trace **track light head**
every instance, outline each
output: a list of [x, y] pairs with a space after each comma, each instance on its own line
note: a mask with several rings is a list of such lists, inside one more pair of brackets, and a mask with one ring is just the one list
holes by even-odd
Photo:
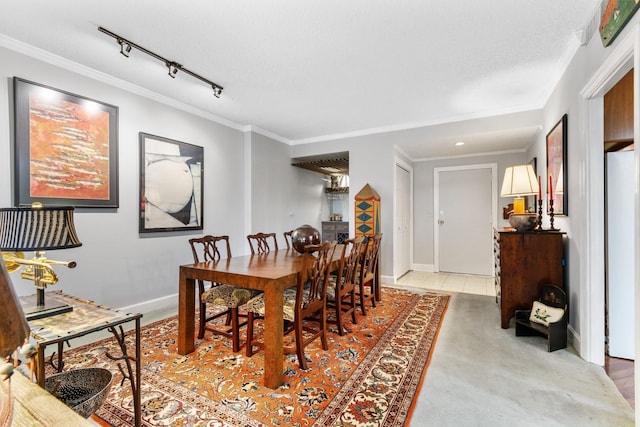
[[175, 77], [181, 66], [181, 65], [174, 62], [167, 62], [166, 64], [168, 68], [168, 74], [171, 78], [175, 78]]
[[121, 48], [120, 53], [124, 56], [128, 58], [132, 49], [132, 46], [126, 41], [122, 39], [119, 39], [118, 42], [119, 43]]
[[214, 94], [214, 95], [216, 98], [220, 98], [222, 92], [222, 88], [221, 87], [214, 84], [213, 83], [212, 87]]

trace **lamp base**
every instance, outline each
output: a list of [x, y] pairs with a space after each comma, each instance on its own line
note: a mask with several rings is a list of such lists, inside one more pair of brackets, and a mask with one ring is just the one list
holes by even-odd
[[72, 311], [73, 307], [64, 303], [53, 301], [45, 305], [37, 305], [37, 295], [30, 295], [28, 296], [20, 297], [20, 299], [25, 316], [27, 321], [39, 319], [48, 317]]
[[516, 231], [520, 232], [529, 231], [533, 230], [536, 224], [537, 214], [533, 213], [524, 213], [520, 214], [512, 213], [509, 217], [509, 223]]

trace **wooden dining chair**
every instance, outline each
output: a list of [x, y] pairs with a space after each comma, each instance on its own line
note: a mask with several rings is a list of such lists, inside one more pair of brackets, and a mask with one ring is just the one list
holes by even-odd
[[354, 238], [345, 240], [342, 248], [342, 252], [338, 269], [335, 274], [330, 275], [327, 293], [327, 308], [335, 310], [335, 320], [339, 335], [343, 336], [345, 332], [350, 332], [345, 325], [345, 320], [346, 316], [351, 315], [352, 323], [357, 324], [356, 313], [356, 294], [357, 280], [359, 277], [359, 270], [361, 267], [362, 252], [365, 236], [361, 235]]
[[[214, 334], [231, 338], [233, 351], [237, 352], [241, 349], [240, 338], [240, 329], [246, 322], [240, 323], [240, 317], [246, 318], [246, 315], [240, 315], [239, 307], [245, 304], [252, 298], [258, 295], [259, 291], [244, 288], [226, 284], [212, 283], [210, 289], [205, 289], [204, 280], [198, 280], [199, 300], [199, 329], [198, 338], [202, 339], [208, 329]], [[225, 252], [226, 258], [232, 258], [228, 236], [217, 236], [207, 235], [201, 238], [193, 238], [189, 240], [191, 246], [194, 262], [218, 261], [222, 258], [221, 249]], [[222, 311], [218, 310], [212, 315], [207, 317], [207, 304], [223, 307]], [[223, 327], [215, 327], [211, 322], [223, 316], [227, 316]]]
[[378, 233], [368, 237], [366, 246], [363, 252], [362, 264], [360, 270], [360, 274], [358, 280], [358, 284], [356, 292], [359, 306], [363, 314], [366, 315], [366, 302], [370, 300], [372, 308], [376, 306], [376, 287], [379, 286], [377, 275], [377, 266], [381, 244], [382, 233]]
[[252, 254], [260, 254], [267, 253], [271, 251], [277, 251], [278, 247], [276, 233], [262, 233], [262, 232], [246, 236], [249, 243]]
[[289, 230], [291, 231], [287, 231], [283, 232], [284, 239], [287, 246], [287, 249], [291, 249], [292, 247], [293, 242], [292, 241], [292, 234], [294, 230]]
[[[326, 299], [330, 268], [337, 242], [327, 242], [317, 245], [306, 245], [302, 263], [296, 286], [285, 290], [284, 295], [283, 316], [290, 326], [284, 331], [285, 335], [292, 332], [295, 334], [295, 347], [283, 349], [286, 354], [297, 354], [298, 361], [301, 369], [308, 370], [308, 365], [305, 357], [304, 348], [320, 337], [323, 350], [328, 350], [328, 342], [326, 334]], [[254, 322], [257, 318], [264, 317], [265, 311], [265, 304], [264, 293], [250, 300], [245, 306], [248, 311], [246, 356], [251, 357], [254, 353], [253, 347], [263, 347], [263, 343], [254, 338]]]

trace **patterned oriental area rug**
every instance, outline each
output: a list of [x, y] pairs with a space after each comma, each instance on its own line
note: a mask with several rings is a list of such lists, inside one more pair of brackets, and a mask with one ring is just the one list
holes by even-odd
[[[244, 348], [238, 353], [232, 353], [230, 340], [207, 333], [204, 339], [196, 341], [196, 351], [186, 356], [177, 355], [177, 316], [142, 327], [141, 333], [142, 373], [142, 417], [144, 426], [380, 426], [401, 426], [408, 422], [417, 393], [421, 386], [449, 300], [449, 295], [435, 293], [417, 294], [398, 289], [384, 288], [382, 301], [365, 316], [359, 315], [357, 325], [347, 324], [353, 331], [341, 338], [332, 324], [328, 337], [330, 348], [326, 353], [318, 341], [307, 348], [310, 370], [300, 371], [295, 354], [285, 356], [285, 383], [278, 389], [272, 390], [263, 386], [263, 354], [259, 352], [250, 358], [244, 357]], [[114, 375], [111, 391], [106, 401], [92, 419], [105, 426], [133, 426], [133, 402], [128, 380], [120, 387], [122, 377], [115, 363], [105, 356], [107, 351], [116, 356], [121, 354], [114, 339], [110, 338], [65, 352], [65, 370], [94, 366], [109, 368]], [[291, 341], [285, 338], [285, 345]]]

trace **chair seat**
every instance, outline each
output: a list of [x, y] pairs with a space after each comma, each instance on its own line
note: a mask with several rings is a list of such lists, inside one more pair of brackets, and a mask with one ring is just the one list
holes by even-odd
[[252, 298], [259, 294], [261, 292], [255, 290], [242, 288], [230, 285], [223, 284], [212, 287], [204, 292], [201, 297], [203, 302], [216, 305], [223, 306], [230, 308], [236, 308], [247, 303]]
[[[283, 294], [283, 319], [293, 322], [295, 318], [294, 309], [295, 311], [296, 295], [296, 288], [286, 288]], [[265, 313], [265, 301], [264, 293], [262, 293], [249, 300], [245, 305], [246, 310], [257, 314], [264, 317]]]
[[[335, 301], [336, 297], [337, 277], [333, 275], [330, 275], [327, 287], [327, 300], [330, 301]], [[344, 283], [344, 278], [340, 281]]]

